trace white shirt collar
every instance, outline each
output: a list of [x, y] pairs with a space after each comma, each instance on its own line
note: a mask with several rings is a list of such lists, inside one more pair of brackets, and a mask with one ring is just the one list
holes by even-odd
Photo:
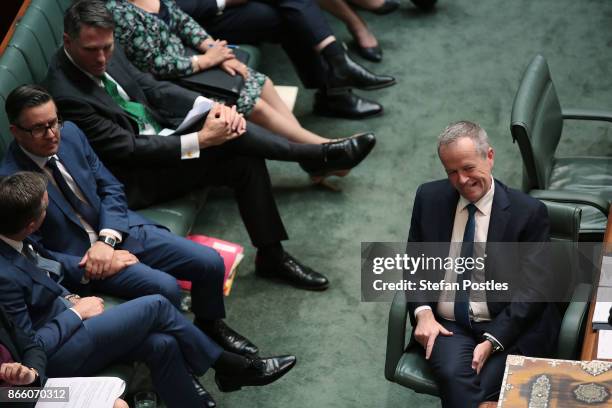
[[[92, 79], [98, 86], [103, 87], [104, 87], [104, 85], [101, 79], [92, 75], [86, 71], [81, 68], [73, 59], [70, 54], [69, 54], [65, 48], [63, 48], [65, 54], [71, 63], [76, 67], [88, 77]], [[104, 76], [107, 76], [106, 72]]]
[[[495, 183], [493, 176], [491, 176], [491, 186], [488, 192], [476, 202], [472, 203], [475, 205], [479, 212], [485, 215], [490, 215], [492, 207], [493, 197], [494, 197]], [[457, 207], [463, 210], [470, 202], [462, 196], [461, 196]]]
[[16, 241], [5, 236], [0, 234], [0, 239], [10, 246], [14, 249], [21, 254], [23, 249], [23, 245], [24, 245], [22, 241]]
[[43, 157], [35, 155], [29, 152], [21, 146], [19, 146], [24, 153], [38, 166], [42, 169], [44, 170], [45, 167], [48, 161], [53, 157], [59, 160], [59, 159], [56, 154], [51, 156], [45, 157]]

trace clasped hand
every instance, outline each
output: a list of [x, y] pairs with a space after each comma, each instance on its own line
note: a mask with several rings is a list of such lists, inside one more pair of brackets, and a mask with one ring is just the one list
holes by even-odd
[[125, 250], [116, 250], [110, 246], [102, 242], [96, 242], [90, 248], [80, 261], [79, 266], [85, 269], [85, 278], [96, 280], [107, 278], [116, 274], [128, 266], [138, 263], [139, 261], [136, 256]]
[[198, 133], [198, 139], [200, 148], [204, 148], [212, 146], [220, 145], [228, 141], [240, 136], [246, 132], [246, 121], [242, 114], [238, 113], [235, 106], [229, 107], [221, 104], [215, 103], [208, 114], [203, 127]]

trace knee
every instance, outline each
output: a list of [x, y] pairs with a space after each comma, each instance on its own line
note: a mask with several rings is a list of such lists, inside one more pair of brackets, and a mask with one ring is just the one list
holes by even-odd
[[168, 274], [163, 274], [158, 283], [158, 290], [161, 297], [165, 302], [169, 302], [178, 307], [180, 305], [181, 297], [181, 291], [177, 281], [174, 277]]
[[177, 341], [173, 336], [163, 333], [151, 333], [145, 341], [149, 346], [149, 353], [155, 356], [159, 356], [170, 357], [175, 356], [180, 354], [180, 349], [179, 345]]

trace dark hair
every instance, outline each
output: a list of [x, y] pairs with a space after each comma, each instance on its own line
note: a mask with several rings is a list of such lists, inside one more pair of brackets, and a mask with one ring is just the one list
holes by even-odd
[[9, 122], [14, 124], [17, 120], [25, 108], [30, 108], [39, 106], [53, 100], [53, 98], [47, 90], [41, 86], [33, 84], [26, 84], [15, 88], [8, 96], [6, 100], [5, 107]]
[[115, 24], [112, 16], [106, 7], [106, 2], [103, 0], [77, 0], [67, 9], [64, 15], [64, 32], [68, 34], [71, 38], [78, 38], [82, 27], [84, 25], [102, 28], [106, 28], [115, 29]]
[[47, 177], [40, 173], [30, 172], [19, 172], [12, 175], [0, 178], [0, 234], [15, 234], [20, 232], [31, 222], [38, 219], [42, 214], [44, 210], [42, 200], [47, 187]]

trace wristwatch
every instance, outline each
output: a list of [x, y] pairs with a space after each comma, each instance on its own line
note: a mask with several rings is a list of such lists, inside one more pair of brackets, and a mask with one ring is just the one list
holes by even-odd
[[503, 349], [501, 345], [491, 336], [485, 333], [482, 337], [483, 341], [488, 341], [491, 343], [492, 347], [492, 353], [494, 353], [502, 350]]
[[115, 248], [117, 241], [114, 237], [107, 235], [101, 235], [98, 237], [98, 241], [102, 242], [112, 247], [113, 248]]

